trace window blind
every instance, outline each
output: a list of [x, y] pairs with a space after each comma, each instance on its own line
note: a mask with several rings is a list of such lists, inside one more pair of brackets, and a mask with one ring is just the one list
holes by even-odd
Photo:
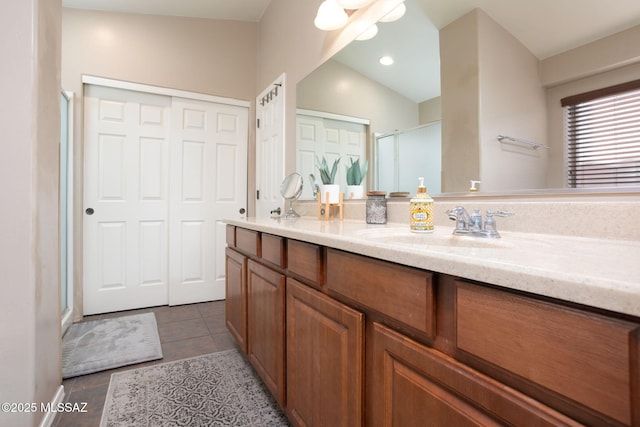
[[640, 80], [565, 98], [560, 101], [567, 111], [568, 165], [568, 185], [572, 188], [606, 186], [628, 186], [640, 184]]

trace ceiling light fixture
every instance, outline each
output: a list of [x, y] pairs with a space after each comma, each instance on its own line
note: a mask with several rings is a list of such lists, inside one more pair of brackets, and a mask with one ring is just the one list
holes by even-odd
[[325, 0], [320, 5], [314, 21], [315, 26], [320, 29], [326, 31], [330, 31], [341, 28], [348, 21], [348, 16], [344, 9], [337, 4], [336, 0]]
[[393, 58], [389, 56], [384, 56], [379, 59], [380, 64], [387, 66], [392, 65], [394, 62]]
[[[320, 29], [326, 31], [330, 31], [338, 29], [345, 25], [350, 15], [358, 9], [365, 7], [374, 2], [374, 0], [324, 0], [320, 5], [314, 21], [315, 26]], [[406, 10], [404, 3], [401, 3], [388, 14], [379, 22], [391, 22], [398, 19], [403, 16]], [[377, 33], [377, 28], [374, 24], [375, 29], [369, 29], [361, 34], [358, 40], [365, 40], [374, 37]]]

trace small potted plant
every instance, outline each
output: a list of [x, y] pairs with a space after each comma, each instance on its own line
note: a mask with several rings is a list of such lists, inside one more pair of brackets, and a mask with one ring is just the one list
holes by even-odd
[[[323, 184], [320, 188], [321, 198], [321, 203], [326, 203], [337, 204], [340, 200], [340, 188], [338, 184], [334, 184], [340, 158], [337, 158], [333, 163], [330, 169], [326, 157], [323, 157], [321, 162], [317, 157], [315, 159], [316, 167], [319, 171], [321, 180]], [[329, 201], [325, 200], [326, 193], [329, 193]]]
[[365, 160], [361, 166], [358, 158], [354, 163], [353, 158], [350, 158], [350, 165], [346, 167], [346, 179], [347, 183], [346, 194], [348, 199], [358, 199], [363, 197], [363, 187], [362, 183], [368, 169], [368, 160]]

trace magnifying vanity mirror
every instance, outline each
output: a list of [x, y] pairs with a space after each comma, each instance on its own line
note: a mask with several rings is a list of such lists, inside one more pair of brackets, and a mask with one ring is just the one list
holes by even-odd
[[303, 179], [301, 175], [297, 173], [292, 173], [284, 178], [280, 187], [280, 191], [283, 198], [289, 202], [289, 207], [283, 218], [288, 219], [301, 217], [292, 207], [293, 201], [297, 200], [301, 196], [303, 189]]
[[[362, 41], [355, 40], [297, 84], [296, 169], [305, 176], [313, 172], [312, 156], [325, 157], [330, 161], [344, 156], [369, 160], [370, 168], [365, 190], [414, 191], [417, 176], [429, 177], [426, 184], [430, 194], [468, 193], [473, 181], [481, 181], [479, 192], [507, 194], [573, 192], [569, 185], [563, 110], [560, 98], [636, 79], [640, 72], [640, 54], [624, 48], [636, 44], [640, 18], [640, 3], [628, 0], [619, 8], [611, 8], [603, 0], [576, 1], [569, 17], [552, 4], [480, 0], [405, 0], [407, 14], [396, 22], [378, 24], [378, 33], [373, 39]], [[386, 67], [377, 62], [384, 55], [394, 56], [395, 64]], [[535, 149], [525, 144], [512, 143], [513, 139], [531, 141], [546, 148]], [[341, 152], [334, 141], [344, 141], [351, 151]], [[301, 196], [312, 199], [310, 188]], [[341, 166], [337, 180], [341, 181], [344, 170]], [[597, 27], [592, 16], [599, 16]]]

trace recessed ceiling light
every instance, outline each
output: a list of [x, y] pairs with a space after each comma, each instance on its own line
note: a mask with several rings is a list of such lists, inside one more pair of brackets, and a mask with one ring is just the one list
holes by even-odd
[[393, 58], [389, 56], [384, 56], [379, 59], [380, 64], [388, 66], [388, 65], [392, 65], [394, 62]]

